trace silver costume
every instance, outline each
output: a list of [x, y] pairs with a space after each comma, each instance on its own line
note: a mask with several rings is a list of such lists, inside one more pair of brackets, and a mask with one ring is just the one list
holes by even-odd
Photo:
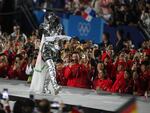
[[48, 13], [44, 18], [44, 24], [43, 22], [40, 26], [40, 30], [41, 30], [44, 37], [45, 38], [45, 42], [43, 44], [41, 51], [41, 56], [43, 61], [47, 64], [48, 68], [48, 77], [47, 75], [44, 82], [43, 91], [45, 93], [47, 93], [56, 95], [59, 91], [61, 89], [59, 85], [57, 83], [56, 78], [56, 74], [55, 65], [53, 59], [54, 61], [54, 57], [57, 58], [58, 53], [61, 48], [59, 45], [59, 41], [63, 38], [62, 37], [60, 39], [60, 35], [61, 36], [63, 31], [62, 26], [59, 21], [58, 17], [53, 13]]

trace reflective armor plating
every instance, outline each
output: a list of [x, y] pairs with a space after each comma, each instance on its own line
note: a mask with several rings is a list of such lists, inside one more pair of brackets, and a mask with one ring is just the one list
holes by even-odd
[[[42, 59], [47, 65], [48, 67], [48, 71], [47, 69], [48, 77], [47, 75], [44, 82], [44, 86], [43, 91], [45, 93], [53, 94], [56, 95], [59, 91], [60, 90], [60, 86], [57, 83], [56, 78], [56, 74], [55, 65], [53, 61], [53, 58], [57, 56], [58, 52], [60, 49], [59, 44], [58, 44], [60, 39], [56, 37], [58, 36], [56, 35], [61, 35], [63, 30], [62, 27], [62, 26], [59, 22], [59, 20], [57, 16], [53, 13], [49, 13], [45, 16], [44, 21], [45, 22], [40, 25], [40, 30], [42, 30], [42, 34], [44, 35], [45, 41], [43, 44], [41, 51]], [[54, 39], [52, 40], [47, 40], [46, 37], [49, 37]]]

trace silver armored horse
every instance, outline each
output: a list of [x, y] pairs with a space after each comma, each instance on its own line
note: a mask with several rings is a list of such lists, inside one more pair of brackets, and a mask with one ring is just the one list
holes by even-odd
[[67, 39], [67, 36], [63, 35], [62, 34], [63, 30], [62, 26], [59, 21], [59, 18], [53, 13], [48, 13], [44, 18], [44, 24], [43, 22], [40, 26], [40, 30], [42, 31], [42, 35], [44, 36], [45, 40], [42, 47], [41, 52], [42, 60], [47, 64], [48, 68], [48, 77], [47, 75], [44, 82], [43, 91], [45, 93], [47, 93], [56, 95], [59, 91], [61, 89], [59, 85], [57, 84], [56, 77], [56, 73], [54, 61], [54, 57], [56, 58], [58, 57], [58, 53], [61, 48], [59, 44], [60, 40], [65, 39]]

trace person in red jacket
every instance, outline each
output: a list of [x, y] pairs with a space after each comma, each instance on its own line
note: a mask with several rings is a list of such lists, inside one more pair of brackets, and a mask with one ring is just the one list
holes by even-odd
[[72, 60], [71, 64], [66, 67], [64, 71], [64, 76], [66, 77], [67, 81], [67, 86], [81, 88], [88, 88], [90, 87], [88, 81], [88, 76], [87, 76], [88, 74], [86, 70], [85, 71], [85, 66], [80, 64], [79, 65], [80, 56], [79, 58], [79, 53], [75, 52], [72, 54]]
[[132, 75], [133, 83], [133, 95], [137, 95], [140, 96], [144, 95], [144, 91], [145, 92], [142, 87], [142, 82], [139, 75], [137, 71], [133, 71]]
[[[94, 74], [95, 74], [95, 69], [94, 66], [92, 66], [92, 64], [91, 64], [91, 60], [87, 54], [84, 54], [82, 55], [82, 59], [80, 60], [80, 64], [84, 66], [82, 66], [84, 71], [85, 70], [87, 74], [88, 80], [90, 86], [91, 86], [92, 89], [92, 81], [94, 77]], [[91, 85], [90, 85], [91, 84]]]
[[8, 41], [8, 44], [4, 50], [3, 52], [7, 57], [9, 66], [10, 65], [12, 65], [14, 61], [16, 55], [16, 51], [15, 42], [13, 41]]
[[105, 51], [102, 55], [102, 59], [101, 60], [104, 64], [104, 66], [110, 79], [112, 79], [112, 73], [113, 65], [110, 57]]
[[144, 89], [144, 92], [148, 92], [149, 88], [150, 80], [150, 71], [148, 69], [148, 65], [149, 65], [147, 61], [143, 61], [145, 62], [142, 62], [140, 68], [141, 69], [140, 72], [141, 70], [140, 74], [140, 78], [142, 82], [141, 84], [142, 88], [143, 91]]
[[112, 80], [108, 79], [106, 76], [106, 72], [103, 70], [99, 70], [97, 77], [93, 82], [94, 89], [101, 89], [105, 91], [109, 91], [111, 89], [112, 85]]
[[27, 78], [27, 76], [25, 74], [26, 62], [25, 61], [20, 54], [18, 55], [16, 55], [15, 60], [15, 61], [11, 66], [9, 69], [8, 73], [8, 77], [9, 79], [13, 79], [26, 80]]
[[21, 55], [23, 57], [19, 60], [21, 60], [20, 63], [20, 73], [18, 73], [18, 79], [21, 80], [27, 80], [27, 76], [25, 72], [27, 64], [27, 58], [26, 58]]
[[56, 79], [58, 84], [62, 86], [66, 86], [67, 84], [67, 80], [64, 75], [64, 71], [65, 67], [63, 65], [63, 61], [60, 59], [58, 59], [56, 65]]
[[20, 58], [21, 59], [20, 57], [22, 56], [16, 55], [15, 60], [11, 66], [10, 67], [8, 71], [8, 75], [7, 78], [10, 79], [18, 79], [18, 74], [19, 76], [21, 69], [20, 71], [21, 67], [20, 69], [21, 62]]
[[116, 76], [116, 79], [112, 87], [111, 91], [117, 93], [126, 93], [127, 91], [127, 81], [129, 77], [129, 75], [124, 69], [124, 63], [121, 62], [119, 63], [118, 64], [117, 70], [118, 72]]

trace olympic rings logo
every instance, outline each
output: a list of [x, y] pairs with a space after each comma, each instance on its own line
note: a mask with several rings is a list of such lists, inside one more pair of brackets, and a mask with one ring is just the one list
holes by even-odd
[[79, 32], [81, 36], [88, 36], [89, 33], [91, 29], [91, 27], [90, 23], [85, 23], [79, 22], [78, 27], [78, 32]]

